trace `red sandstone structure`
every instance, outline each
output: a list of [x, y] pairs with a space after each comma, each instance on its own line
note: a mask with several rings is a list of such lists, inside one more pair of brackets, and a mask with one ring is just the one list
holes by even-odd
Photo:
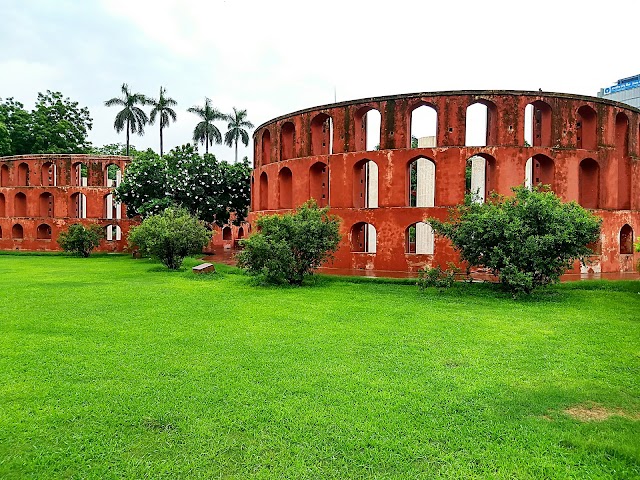
[[122, 251], [126, 245], [126, 236], [133, 221], [126, 218], [125, 206], [114, 202], [112, 191], [119, 183], [123, 172], [130, 158], [121, 156], [67, 155], [47, 155], [0, 157], [0, 250], [61, 250], [56, 240], [60, 232], [73, 223], [96, 223], [104, 227], [106, 237], [99, 246], [98, 251]]
[[[429, 225], [423, 222], [426, 217], [446, 218], [447, 208], [463, 202], [465, 194], [471, 190], [483, 199], [490, 190], [509, 195], [514, 185], [546, 183], [565, 201], [576, 201], [603, 218], [601, 241], [594, 248], [593, 264], [582, 269], [603, 273], [631, 271], [640, 254], [633, 255], [634, 229], [640, 228], [640, 148], [639, 133], [640, 111], [624, 104], [591, 97], [553, 93], [514, 91], [460, 91], [396, 95], [343, 102], [299, 111], [272, 120], [258, 127], [254, 134], [254, 170], [252, 178], [252, 212], [248, 220], [255, 221], [257, 215], [289, 210], [312, 198], [342, 218], [343, 241], [331, 266], [339, 268], [413, 272], [424, 266], [442, 265], [459, 259], [446, 239], [435, 237]], [[412, 148], [412, 114], [420, 107], [429, 108], [437, 117], [434, 137], [420, 141], [420, 148]], [[467, 140], [469, 111], [478, 104], [486, 111], [485, 139], [472, 147]], [[367, 118], [374, 110], [380, 113], [379, 149], [367, 148]], [[525, 144], [525, 126], [529, 131], [529, 141]]]

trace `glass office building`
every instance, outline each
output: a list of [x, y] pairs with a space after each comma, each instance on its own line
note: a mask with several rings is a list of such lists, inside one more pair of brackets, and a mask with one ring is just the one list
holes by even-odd
[[636, 108], [640, 108], [640, 74], [634, 76], [618, 80], [616, 84], [611, 86], [600, 89], [597, 95], [598, 97], [625, 103]]

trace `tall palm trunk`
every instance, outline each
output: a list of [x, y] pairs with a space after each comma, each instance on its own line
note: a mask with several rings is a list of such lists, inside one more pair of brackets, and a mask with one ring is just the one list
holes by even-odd
[[126, 128], [127, 132], [126, 141], [126, 155], [129, 156], [130, 144], [130, 136], [129, 119], [127, 119], [127, 124]]
[[161, 122], [160, 124], [160, 156], [162, 159], [163, 155], [163, 130]]
[[238, 142], [236, 138], [235, 143], [235, 162], [233, 163], [237, 163], [238, 155]]
[[209, 137], [208, 134], [205, 134], [205, 153], [208, 154]]

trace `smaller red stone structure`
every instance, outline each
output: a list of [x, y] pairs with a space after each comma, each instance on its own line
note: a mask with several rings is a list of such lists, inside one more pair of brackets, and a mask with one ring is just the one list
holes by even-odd
[[126, 208], [113, 200], [113, 190], [119, 183], [123, 173], [130, 160], [129, 157], [64, 154], [49, 154], [0, 157], [0, 250], [61, 250], [56, 240], [59, 234], [72, 223], [97, 224], [104, 228], [105, 236], [97, 250], [108, 252], [118, 252], [126, 249], [126, 237], [130, 227], [135, 221], [126, 218]]

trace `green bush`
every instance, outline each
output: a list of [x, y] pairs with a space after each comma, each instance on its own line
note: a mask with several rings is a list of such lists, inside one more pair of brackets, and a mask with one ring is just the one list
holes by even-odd
[[67, 230], [60, 233], [57, 240], [58, 243], [65, 252], [76, 254], [86, 258], [89, 257], [92, 250], [99, 246], [101, 240], [104, 236], [103, 228], [95, 224], [86, 227], [81, 224], [77, 223], [69, 226]]
[[446, 269], [442, 269], [439, 265], [433, 268], [428, 267], [418, 271], [418, 277], [417, 284], [421, 291], [431, 287], [435, 287], [441, 290], [452, 287], [455, 282], [455, 276], [460, 270], [453, 265]]
[[468, 202], [451, 210], [448, 223], [431, 218], [427, 219], [437, 233], [450, 239], [455, 249], [460, 252], [461, 259], [473, 266], [487, 267], [498, 276], [503, 286], [515, 295], [532, 292], [537, 287], [557, 282], [562, 274], [578, 259], [582, 261], [593, 253], [587, 245], [599, 239], [601, 219], [574, 202], [564, 203], [552, 192], [537, 188], [532, 191], [523, 187], [515, 187], [513, 196], [508, 197], [492, 194], [487, 203], [476, 203]]
[[285, 283], [300, 285], [306, 276], [310, 274], [325, 261], [330, 258], [337, 249], [341, 236], [339, 232], [339, 218], [328, 214], [328, 207], [320, 209], [314, 201], [310, 200], [297, 209], [293, 214], [261, 216], [257, 221], [258, 232], [242, 242], [243, 250], [237, 255], [238, 265], [250, 274], [263, 276], [268, 283]]
[[208, 230], [204, 223], [191, 215], [184, 209], [171, 207], [164, 210], [161, 214], [149, 216], [138, 226], [133, 228], [128, 237], [128, 241], [131, 248], [138, 247], [141, 254], [159, 259], [164, 265], [173, 270], [180, 268], [185, 257], [194, 254], [201, 253], [204, 246], [210, 241], [212, 232]]

